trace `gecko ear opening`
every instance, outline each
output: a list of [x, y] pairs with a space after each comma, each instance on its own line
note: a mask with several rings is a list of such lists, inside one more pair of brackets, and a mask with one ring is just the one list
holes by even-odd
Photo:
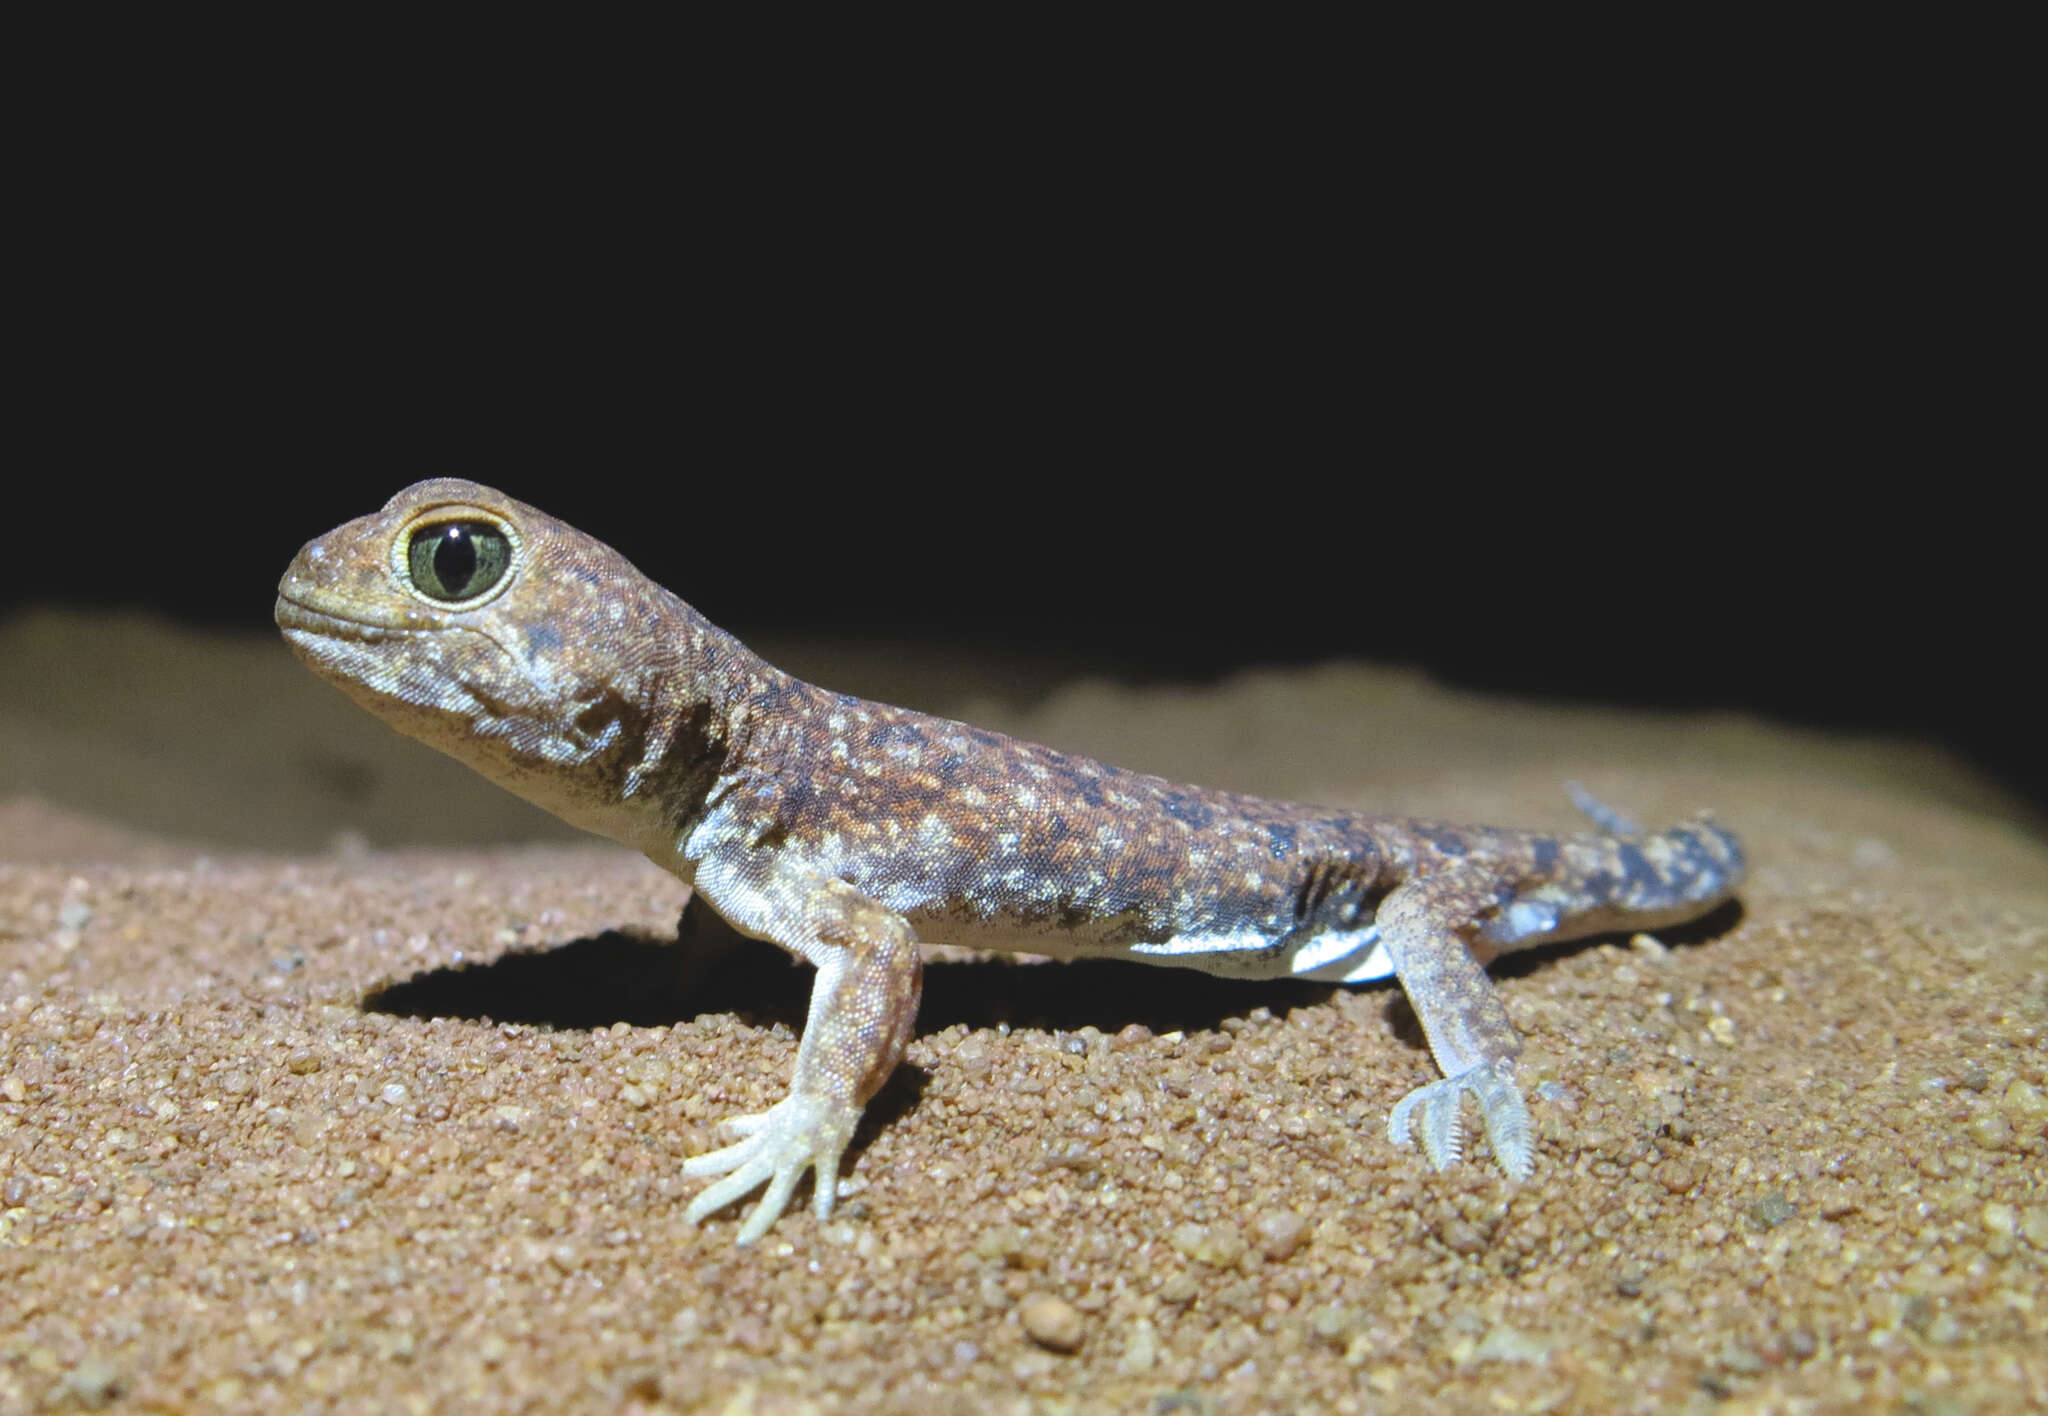
[[410, 536], [405, 564], [413, 590], [438, 604], [455, 605], [478, 600], [498, 587], [512, 567], [512, 543], [501, 528], [487, 521], [468, 519], [433, 523], [416, 528]]

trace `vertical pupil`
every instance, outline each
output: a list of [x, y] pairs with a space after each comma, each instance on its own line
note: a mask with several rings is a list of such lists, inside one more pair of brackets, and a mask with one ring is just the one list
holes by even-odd
[[434, 551], [433, 566], [440, 583], [459, 598], [475, 573], [477, 564], [477, 553], [472, 539], [466, 532], [466, 528], [458, 525], [449, 527]]
[[477, 599], [504, 581], [511, 568], [511, 546], [506, 532], [484, 521], [450, 521], [420, 527], [413, 532], [407, 552], [407, 563], [403, 570], [416, 592], [437, 603], [450, 604]]

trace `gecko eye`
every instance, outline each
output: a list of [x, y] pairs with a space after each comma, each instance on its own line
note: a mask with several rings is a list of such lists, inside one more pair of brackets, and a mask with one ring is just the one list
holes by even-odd
[[413, 532], [408, 549], [408, 565], [413, 586], [427, 598], [449, 604], [473, 599], [494, 588], [503, 578], [511, 563], [511, 545], [503, 532], [488, 522], [469, 520], [426, 525]]

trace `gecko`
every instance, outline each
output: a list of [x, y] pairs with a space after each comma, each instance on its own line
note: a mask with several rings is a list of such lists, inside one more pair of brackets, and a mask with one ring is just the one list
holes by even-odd
[[1441, 1075], [1404, 1095], [1388, 1116], [1394, 1145], [1418, 1139], [1438, 1170], [1462, 1158], [1461, 1099], [1471, 1095], [1499, 1168], [1518, 1181], [1534, 1168], [1533, 1126], [1513, 1070], [1523, 1042], [1485, 970], [1503, 952], [1626, 929], [1648, 930], [1697, 918], [1732, 897], [1745, 867], [1738, 839], [1706, 814], [1654, 834], [1572, 787], [1596, 830], [1566, 835], [1449, 824], [1280, 802], [1171, 782], [1001, 734], [817, 687], [773, 667], [601, 542], [492, 488], [441, 477], [405, 488], [382, 508], [306, 543], [280, 580], [274, 619], [300, 659], [375, 715], [571, 823], [645, 853], [744, 936], [781, 945], [817, 970], [787, 1095], [764, 1112], [727, 1119], [735, 1143], [684, 1161], [687, 1175], [716, 1178], [686, 1208], [691, 1225], [766, 1187], [736, 1235], [750, 1245], [781, 1217], [806, 1170], [819, 1223], [830, 1215], [841, 1160], [863, 1110], [906, 1052], [921, 992], [920, 940], [1060, 958], [1117, 958], [1240, 979], [1297, 978], [1348, 985], [1397, 978]]

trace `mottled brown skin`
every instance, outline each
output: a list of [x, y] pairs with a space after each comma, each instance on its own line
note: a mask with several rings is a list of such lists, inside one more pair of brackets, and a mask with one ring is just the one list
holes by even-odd
[[386, 720], [576, 824], [631, 845], [683, 879], [740, 933], [777, 942], [820, 968], [788, 1098], [768, 1112], [731, 1122], [748, 1139], [686, 1164], [691, 1173], [725, 1175], [690, 1205], [693, 1221], [767, 1183], [739, 1238], [750, 1243], [780, 1214], [804, 1169], [815, 1166], [814, 1212], [828, 1214], [839, 1159], [864, 1102], [882, 1085], [908, 1044], [920, 990], [917, 939], [1054, 955], [1123, 957], [1240, 977], [1303, 976], [1351, 983], [1397, 974], [1446, 1077], [1406, 1097], [1390, 1123], [1397, 1142], [1418, 1112], [1423, 1143], [1439, 1166], [1459, 1155], [1458, 1099], [1474, 1094], [1500, 1164], [1518, 1177], [1533, 1163], [1528, 1121], [1511, 1069], [1521, 1042], [1483, 969], [1499, 951], [1618, 928], [1648, 928], [1700, 915], [1731, 894], [1743, 866], [1735, 839], [1706, 819], [1651, 836], [1583, 797], [1602, 833], [1558, 837], [1352, 814], [1179, 785], [969, 726], [816, 688], [771, 667], [601, 543], [486, 486], [447, 478], [408, 487], [381, 510], [307, 544], [279, 584], [278, 623], [307, 664]]

